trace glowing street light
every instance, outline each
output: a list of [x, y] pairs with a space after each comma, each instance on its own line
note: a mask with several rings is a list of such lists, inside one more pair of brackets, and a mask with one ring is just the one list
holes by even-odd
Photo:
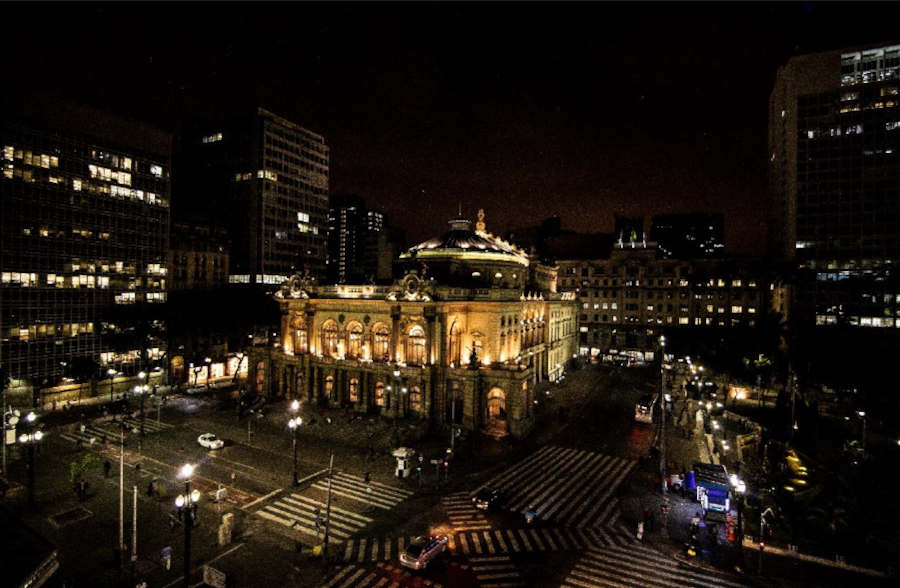
[[191, 530], [196, 523], [197, 519], [197, 508], [201, 495], [199, 491], [195, 489], [192, 491], [190, 487], [191, 479], [195, 469], [195, 466], [191, 464], [184, 464], [179, 471], [179, 477], [185, 480], [185, 488], [184, 493], [177, 496], [175, 500], [175, 506], [178, 514], [178, 518], [182, 520], [185, 529], [184, 544], [184, 570], [183, 585], [187, 588], [190, 584], [190, 552]]

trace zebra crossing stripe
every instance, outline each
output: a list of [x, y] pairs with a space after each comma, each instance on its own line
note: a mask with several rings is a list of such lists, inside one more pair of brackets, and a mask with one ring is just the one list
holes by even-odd
[[[363, 515], [336, 507], [332, 505], [330, 509], [332, 516], [335, 516], [334, 512], [352, 519], [356, 519], [368, 523], [373, 522], [373, 519]], [[288, 498], [297, 501], [303, 502], [312, 506], [327, 510], [327, 506], [326, 504], [299, 494], [291, 494]]]
[[460, 544], [462, 548], [462, 552], [466, 554], [468, 554], [470, 550], [467, 542], [466, 539], [465, 533], [461, 533], [458, 535]]
[[[517, 484], [513, 484], [506, 489], [509, 494], [518, 497], [516, 501], [509, 506], [513, 510], [520, 510], [525, 507], [529, 506], [528, 502], [533, 502], [531, 492], [536, 488], [541, 488], [548, 484], [548, 478], [545, 472], [550, 469], [555, 474], [564, 472], [572, 465], [574, 457], [578, 454], [578, 450], [572, 449], [563, 449], [558, 453], [552, 456], [553, 461], [538, 464], [527, 472], [530, 475]], [[535, 475], [539, 472], [545, 475]], [[551, 484], [555, 481], [553, 477]], [[552, 463], [552, 468], [548, 467]]]
[[542, 551], [546, 551], [548, 550], [541, 539], [538, 535], [535, 529], [531, 529], [530, 532], [531, 537], [538, 550]]
[[577, 520], [583, 524], [594, 523], [592, 515], [578, 515], [593, 504], [595, 508], [592, 512], [604, 506], [609, 495], [618, 487], [623, 475], [617, 476], [617, 472], [621, 473], [621, 469], [629, 462], [618, 458], [611, 458], [605, 465], [598, 476], [604, 482], [596, 486], [587, 487], [588, 492], [583, 493], [569, 503], [564, 511], [559, 513], [558, 520], [563, 523]]
[[640, 555], [635, 555], [633, 550], [614, 549], [586, 552], [581, 561], [582, 565], [592, 565], [591, 569], [598, 567], [619, 571], [627, 575], [640, 577], [644, 581], [643, 573], [652, 573], [657, 576], [651, 579], [655, 584], [679, 588], [683, 587], [686, 581], [696, 586], [708, 586], [712, 585], [729, 586], [737, 588], [743, 585], [720, 576], [682, 568], [674, 561], [667, 558], [656, 552], [645, 548], [639, 550]]
[[554, 446], [548, 446], [542, 448], [537, 452], [533, 454], [510, 469], [508, 469], [486, 483], [483, 487], [505, 486], [523, 476], [527, 476], [535, 465], [542, 463], [552, 458], [553, 455], [559, 452], [562, 448]]
[[[584, 523], [594, 520], [595, 515], [608, 499], [612, 492], [616, 490], [622, 481], [635, 465], [635, 463], [622, 460], [618, 472], [612, 482], [606, 486], [606, 490], [601, 496], [597, 498], [595, 506], [582, 519]], [[585, 505], [589, 504], [586, 501]]]
[[[389, 510], [399, 502], [377, 496], [355, 488], [338, 481], [332, 480], [331, 488], [330, 492], [336, 495], [366, 503], [385, 510]], [[319, 482], [314, 482], [310, 487], [329, 492], [327, 483]]]
[[517, 552], [521, 551], [518, 541], [515, 538], [513, 531], [509, 529], [506, 530], [507, 537], [509, 544], [513, 547], [513, 551]]
[[[273, 506], [269, 506], [255, 513], [260, 517], [277, 522], [281, 524], [309, 535], [316, 536], [318, 535], [313, 522], [312, 524], [307, 520], [298, 518], [290, 512], [285, 511]], [[335, 528], [336, 524], [332, 520], [332, 527], [330, 530], [330, 535], [336, 538], [343, 539], [348, 539], [355, 529], [351, 529], [350, 532], [345, 531], [340, 528]]]
[[337, 585], [340, 582], [350, 573], [357, 567], [355, 566], [346, 566], [342, 569], [326, 583], [323, 586], [323, 588], [330, 588]]
[[563, 550], [567, 550], [571, 549], [570, 543], [568, 541], [558, 529], [552, 528], [554, 529], [549, 529], [549, 532], [556, 536], [556, 540]]
[[[502, 531], [497, 530], [493, 531], [494, 537], [502, 552], [508, 553], [510, 550], [503, 538], [503, 534]], [[484, 532], [487, 533], [487, 531]]]
[[376, 583], [375, 588], [379, 588], [383, 586], [389, 581], [387, 577], [383, 577], [378, 581], [380, 582]]
[[[310, 522], [314, 527], [315, 521], [315, 509], [294, 500], [290, 496], [286, 496], [270, 505], [264, 507], [264, 510], [281, 509], [290, 513], [294, 516]], [[346, 529], [353, 532], [366, 526], [366, 522], [350, 517], [338, 512], [331, 512], [330, 524], [332, 528]], [[320, 516], [324, 517], [324, 512]]]
[[482, 553], [481, 543], [480, 541], [477, 533], [473, 533], [471, 536], [475, 549], [476, 554], [477, 553]]
[[360, 547], [358, 551], [358, 561], [363, 562], [365, 558], [366, 551], [367, 545], [367, 539], [363, 537], [360, 541]]
[[577, 506], [580, 502], [584, 500], [586, 495], [595, 491], [597, 486], [594, 482], [596, 480], [605, 480], [604, 475], [614, 461], [614, 457], [597, 454], [601, 459], [595, 461], [589, 469], [581, 477], [586, 483], [579, 487], [575, 487], [571, 489], [577, 493], [565, 499], [560, 500], [548, 510], [546, 516], [553, 519], [554, 512], [561, 521], [565, 512]]
[[607, 521], [608, 516], [609, 517], [612, 510], [618, 503], [618, 501], [616, 498], [612, 498], [612, 499], [608, 501], [607, 506], [597, 519], [598, 523], [602, 524]]
[[600, 508], [605, 506], [607, 497], [615, 490], [623, 477], [623, 468], [627, 468], [629, 461], [617, 459], [612, 464], [611, 468], [604, 471], [604, 483], [593, 492], [584, 498], [573, 512], [560, 520], [563, 522], [568, 521], [578, 521], [575, 526], [587, 526], [593, 522], [593, 516]]
[[484, 541], [487, 548], [491, 554], [495, 554], [495, 549], [492, 541], [491, 540], [491, 534], [487, 531], [483, 531]]
[[[546, 490], [531, 502], [540, 505], [536, 511], [538, 515], [544, 515], [551, 506], [558, 501], [574, 486], [580, 486], [587, 481], [587, 473], [593, 470], [594, 463], [602, 457], [598, 454], [593, 454], [582, 452], [566, 468], [560, 471], [560, 475], [565, 474], [566, 478], [560, 484], [558, 479], [546, 485]], [[582, 470], [578, 476], [574, 475], [578, 470]], [[545, 518], [550, 518], [548, 514]]]
[[348, 588], [353, 585], [357, 578], [362, 575], [366, 569], [360, 568], [343, 584], [341, 584], [340, 588]]
[[345, 548], [344, 561], [349, 561], [351, 558], [353, 550], [354, 545], [353, 542], [348, 541], [347, 543], [346, 541]]
[[533, 551], [532, 546], [524, 529], [518, 529], [518, 533], [527, 551]]
[[555, 543], [552, 537], [547, 529], [541, 529], [543, 539], [552, 551], [558, 551], [558, 548]]
[[[413, 492], [408, 490], [373, 481], [368, 483], [375, 489], [379, 489], [384, 493], [388, 495], [395, 496], [400, 500], [407, 498], [413, 494]], [[351, 484], [365, 486], [365, 482], [357, 477], [343, 472], [338, 472], [334, 474], [334, 478], [344, 481]]]

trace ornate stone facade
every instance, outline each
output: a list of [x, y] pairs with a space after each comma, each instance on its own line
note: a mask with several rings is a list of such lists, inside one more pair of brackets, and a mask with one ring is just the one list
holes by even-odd
[[[540, 381], [558, 379], [567, 360], [577, 352], [575, 296], [547, 291], [529, 291], [529, 257], [502, 241], [491, 254], [493, 236], [483, 231], [470, 231], [457, 219], [451, 231], [454, 239], [444, 239], [441, 247], [427, 247], [428, 268], [422, 268], [413, 248], [400, 259], [406, 267], [403, 277], [390, 286], [360, 285], [317, 286], [301, 277], [291, 278], [276, 296], [283, 310], [279, 347], [255, 350], [250, 367], [250, 381], [257, 391], [272, 397], [298, 397], [314, 402], [392, 418], [427, 419], [440, 426], [454, 420], [465, 428], [523, 437], [534, 423], [534, 385]], [[453, 244], [473, 244], [474, 252]]]

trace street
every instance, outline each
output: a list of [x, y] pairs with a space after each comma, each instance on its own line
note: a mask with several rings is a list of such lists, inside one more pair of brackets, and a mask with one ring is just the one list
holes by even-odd
[[[659, 492], [653, 476], [659, 465], [647, 458], [656, 436], [656, 426], [634, 422], [634, 401], [650, 385], [642, 372], [590, 366], [571, 372], [563, 383], [542, 387], [539, 425], [527, 440], [517, 443], [474, 435], [458, 446], [446, 469], [431, 460], [447, 451], [445, 435], [431, 436], [413, 445], [426, 459], [407, 479], [394, 477], [394, 460], [383, 446], [372, 458], [371, 442], [399, 434], [393, 424], [301, 406], [304, 424], [298, 431], [297, 487], [293, 486], [292, 440], [286, 424], [291, 412], [286, 404], [266, 406], [265, 417], [239, 416], [213, 396], [175, 396], [159, 414], [148, 410], [141, 441], [139, 417], [99, 417], [57, 426], [41, 444], [36, 469], [37, 511], [23, 516], [60, 547], [61, 570], [57, 578], [67, 586], [128, 586], [146, 580], [149, 586], [167, 587], [179, 584], [183, 567], [183, 529], [169, 527], [174, 498], [184, 485], [176, 473], [185, 462], [197, 466], [190, 485], [201, 492], [199, 524], [193, 531], [191, 585], [199, 581], [203, 564], [211, 563], [237, 586], [285, 585], [308, 586], [598, 586], [610, 584], [652, 586], [743, 586], [746, 582], [708, 566], [687, 566], [671, 556], [679, 550], [648, 529], [643, 541], [636, 538], [635, 521], [647, 507], [658, 511]], [[399, 565], [399, 555], [416, 536], [447, 534], [450, 551], [422, 572], [413, 573]], [[88, 492], [80, 503], [68, 478], [70, 462], [87, 451], [112, 464], [107, 478], [99, 467], [87, 471]], [[121, 573], [117, 561], [120, 455], [124, 455], [124, 542], [129, 553]], [[471, 497], [485, 486], [503, 491], [500, 507], [487, 512], [474, 509]], [[223, 514], [234, 514], [232, 543], [219, 546], [216, 536]], [[137, 486], [137, 560], [131, 563], [133, 488]], [[197, 436], [214, 432], [226, 445], [211, 451], [198, 445]], [[329, 521], [328, 566], [313, 550], [323, 539]], [[688, 460], [689, 445], [679, 446], [673, 437], [671, 458]], [[673, 541], [680, 537], [677, 519], [668, 520]], [[173, 557], [167, 570], [160, 555], [169, 546]], [[11, 469], [13, 479], [22, 479], [19, 461]], [[225, 497], [217, 503], [215, 491], [225, 488]], [[334, 454], [334, 471], [329, 481], [329, 460]], [[124, 421], [125, 448], [119, 446]]]

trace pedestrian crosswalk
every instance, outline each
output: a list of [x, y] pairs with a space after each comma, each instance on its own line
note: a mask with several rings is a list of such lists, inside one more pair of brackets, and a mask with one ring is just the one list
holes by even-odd
[[711, 587], [736, 588], [746, 586], [736, 579], [728, 578], [719, 574], [679, 566], [677, 562], [651, 549], [640, 546], [634, 546], [628, 549], [614, 548], [586, 552], [579, 558], [561, 586], [569, 588], [621, 587], [628, 586], [678, 588], [687, 587], [707, 588]]
[[389, 536], [377, 537], [368, 536], [347, 540], [344, 545], [342, 556], [344, 562], [370, 562], [385, 561], [399, 558], [399, 555], [415, 537], [393, 537]]
[[635, 466], [636, 461], [572, 448], [556, 446], [547, 446], [509, 468], [488, 482], [486, 486], [503, 488], [507, 509], [523, 512], [533, 509], [539, 519], [553, 521], [567, 526], [586, 527], [612, 523], [618, 514], [613, 493]]
[[380, 562], [374, 569], [355, 564], [351, 564], [341, 568], [325, 582], [321, 586], [325, 588], [399, 588], [402, 586], [417, 586], [425, 588], [444, 588], [442, 584], [422, 576], [418, 576], [410, 583], [411, 572], [389, 563]]
[[492, 528], [483, 513], [474, 507], [469, 493], [465, 492], [458, 492], [446, 496], [442, 498], [442, 504], [455, 531], [480, 530], [487, 530]]
[[[413, 494], [414, 492], [376, 482], [366, 483], [362, 476], [356, 476], [345, 473], [339, 472], [334, 474], [331, 483], [331, 491], [334, 495], [364, 503], [380, 509], [389, 510]], [[328, 481], [325, 477], [313, 483], [311, 487], [328, 492]]]
[[[255, 512], [257, 516], [282, 525], [309, 536], [323, 540], [326, 515], [326, 504], [301, 494], [291, 493], [280, 497]], [[371, 523], [374, 519], [331, 505], [330, 512], [329, 544], [341, 543]], [[317, 529], [317, 519], [319, 524]]]
[[626, 548], [637, 544], [637, 540], [622, 529], [611, 529], [606, 527], [588, 528], [545, 528], [494, 529], [490, 530], [461, 532], [455, 535], [453, 545], [455, 551], [465, 554], [491, 554], [548, 551], [564, 551], [592, 549], [602, 549], [610, 546]]
[[482, 588], [504, 588], [521, 586], [525, 585], [519, 572], [508, 555], [497, 555], [493, 556], [468, 557], [469, 561], [476, 579]]
[[[59, 434], [60, 437], [76, 444], [80, 442], [88, 446], [94, 443], [117, 443], [121, 438], [121, 430], [120, 423], [124, 422], [126, 435], [139, 433], [141, 429], [141, 419], [128, 416], [122, 421], [110, 421], [103, 423], [95, 423], [85, 424], [83, 430], [77, 427], [71, 432]], [[152, 434], [165, 431], [174, 427], [173, 425], [152, 419], [146, 418], [144, 422], [144, 434]]]

